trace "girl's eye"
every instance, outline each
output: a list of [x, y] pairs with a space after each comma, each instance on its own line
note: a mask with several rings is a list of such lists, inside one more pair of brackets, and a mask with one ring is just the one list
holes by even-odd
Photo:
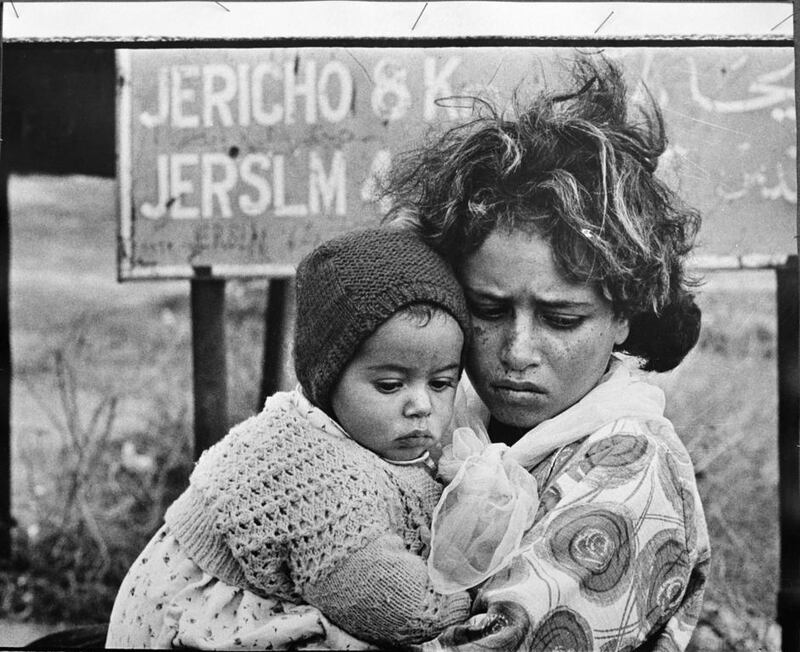
[[444, 377], [440, 378], [432, 379], [429, 384], [433, 390], [438, 391], [444, 391], [451, 388], [455, 388], [457, 384], [457, 380], [453, 378]]
[[554, 328], [567, 330], [577, 327], [584, 321], [585, 317], [581, 315], [567, 315], [555, 313], [547, 313], [543, 315], [543, 319]]
[[468, 306], [472, 314], [479, 319], [494, 320], [502, 318], [507, 313], [507, 309], [503, 304], [489, 303], [484, 303], [468, 302]]
[[390, 393], [396, 391], [401, 388], [402, 382], [398, 380], [378, 380], [374, 383], [376, 388], [379, 392], [386, 393]]

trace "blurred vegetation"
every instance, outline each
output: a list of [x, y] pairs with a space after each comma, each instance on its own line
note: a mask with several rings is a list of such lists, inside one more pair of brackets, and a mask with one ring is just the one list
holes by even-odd
[[[717, 287], [713, 273], [708, 276], [708, 287], [699, 295], [705, 321], [698, 346], [677, 369], [656, 380], [667, 390], [667, 412], [692, 456], [712, 542], [713, 564], [708, 596], [711, 601], [729, 606], [739, 613], [753, 612], [765, 618], [774, 619], [778, 577], [777, 414], [776, 310], [773, 284], [756, 277], [761, 288], [751, 289], [734, 274], [727, 275], [725, 286]], [[773, 273], [759, 272], [770, 281]]]
[[[146, 315], [125, 323], [122, 314], [84, 314], [52, 335], [34, 357], [18, 365], [14, 378], [20, 392], [31, 399], [26, 407], [35, 409], [37, 426], [16, 441], [14, 449], [14, 513], [19, 525], [13, 530], [14, 557], [0, 564], [0, 617], [79, 623], [107, 620], [118, 586], [131, 563], [160, 525], [164, 511], [186, 486], [192, 466], [191, 366], [185, 363], [191, 352], [188, 298], [177, 296], [157, 301]], [[229, 289], [227, 325], [232, 345], [228, 350], [231, 392], [230, 422], [237, 422], [256, 411], [260, 382], [260, 353], [264, 304], [264, 283], [252, 283], [248, 291], [232, 282]]]
[[35, 378], [20, 378], [50, 423], [50, 430], [38, 432], [30, 445], [19, 445], [14, 465], [18, 484], [13, 489], [27, 509], [15, 511], [19, 524], [12, 532], [14, 556], [0, 568], [0, 615], [21, 620], [82, 623], [107, 620], [117, 589], [130, 564], [159, 525], [165, 509], [185, 487], [191, 468], [191, 443], [186, 405], [171, 406], [154, 396], [144, 430], [121, 432], [118, 427], [117, 406], [126, 398], [115, 387], [95, 400], [87, 387], [83, 387], [74, 359], [75, 350], [53, 350], [50, 376], [38, 374], [39, 382], [49, 379], [51, 386], [42, 388]]

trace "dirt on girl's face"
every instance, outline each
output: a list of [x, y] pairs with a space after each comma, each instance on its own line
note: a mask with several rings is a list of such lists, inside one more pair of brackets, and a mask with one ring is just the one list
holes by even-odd
[[473, 331], [467, 358], [467, 371], [475, 388], [495, 419], [509, 426], [531, 428], [556, 415], [582, 398], [599, 380], [605, 371], [614, 345], [622, 343], [628, 336], [628, 321], [615, 316], [611, 304], [595, 287], [566, 280], [555, 266], [550, 245], [537, 234], [514, 231], [492, 233], [475, 253], [465, 259], [460, 274], [472, 315]]

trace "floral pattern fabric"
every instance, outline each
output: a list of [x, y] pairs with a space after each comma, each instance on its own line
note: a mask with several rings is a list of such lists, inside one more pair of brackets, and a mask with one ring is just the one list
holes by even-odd
[[708, 536], [690, 458], [666, 419], [620, 418], [583, 439], [556, 450], [530, 470], [538, 483], [541, 501], [533, 526], [526, 534], [515, 561], [481, 586], [473, 607], [473, 617], [465, 624], [451, 627], [435, 641], [426, 645], [426, 649], [486, 650], [490, 649], [631, 651], [646, 643], [649, 649], [675, 652], [686, 648], [699, 615], [710, 557]]

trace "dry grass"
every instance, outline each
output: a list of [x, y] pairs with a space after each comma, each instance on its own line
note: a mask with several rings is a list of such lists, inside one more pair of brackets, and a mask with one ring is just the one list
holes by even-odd
[[727, 287], [730, 276], [716, 281], [713, 274], [701, 296], [705, 319], [700, 344], [677, 370], [658, 379], [668, 394], [668, 413], [692, 455], [712, 540], [714, 559], [709, 597], [718, 603], [731, 605], [739, 614], [749, 610], [773, 619], [778, 579], [777, 440], [777, 386], [774, 283], [771, 272], [760, 272], [749, 283]]

